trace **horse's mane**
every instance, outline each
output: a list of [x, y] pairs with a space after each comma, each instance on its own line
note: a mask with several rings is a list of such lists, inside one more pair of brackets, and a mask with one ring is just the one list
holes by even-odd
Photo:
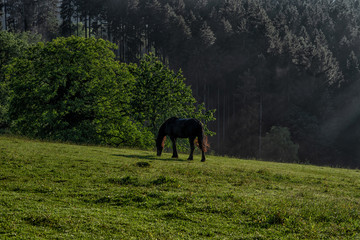
[[165, 147], [164, 146], [166, 140], [166, 136], [164, 136], [161, 143], [161, 147]]
[[166, 124], [176, 121], [178, 118], [176, 117], [172, 117], [168, 119], [163, 123], [163, 125]]
[[[159, 146], [164, 147], [165, 141], [166, 141], [166, 137], [165, 132], [166, 126], [168, 123], [170, 119], [176, 120], [177, 119], [174, 117], [165, 121], [160, 127], [158, 133], [157, 140], [156, 138], [157, 145], [161, 145]], [[174, 118], [175, 118], [176, 119], [172, 119]]]

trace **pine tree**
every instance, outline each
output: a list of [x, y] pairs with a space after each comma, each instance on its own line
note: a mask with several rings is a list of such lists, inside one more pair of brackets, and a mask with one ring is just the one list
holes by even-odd
[[60, 15], [62, 19], [62, 22], [60, 27], [60, 31], [62, 36], [69, 36], [73, 34], [74, 32], [73, 19], [75, 11], [75, 9], [74, 0], [63, 0], [61, 4], [61, 8]]
[[215, 43], [216, 39], [215, 35], [209, 26], [208, 26], [206, 21], [204, 21], [200, 29], [200, 36], [201, 42], [205, 48], [208, 47], [212, 46]]

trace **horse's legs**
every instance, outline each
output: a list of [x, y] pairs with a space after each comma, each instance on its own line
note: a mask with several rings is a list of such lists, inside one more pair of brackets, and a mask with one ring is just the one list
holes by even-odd
[[198, 141], [200, 150], [202, 151], [202, 156], [201, 161], [204, 162], [206, 160], [204, 151], [203, 146], [203, 138], [202, 138], [203, 136], [201, 135], [199, 136], [198, 137]]
[[204, 151], [202, 149], [202, 157], [201, 161], [204, 162], [206, 160]]
[[189, 137], [190, 149], [190, 154], [188, 160], [193, 160], [193, 153], [195, 148], [194, 143], [195, 137]]
[[176, 147], [176, 138], [175, 137], [171, 137], [171, 139], [173, 147], [173, 154], [172, 158], [178, 158], [178, 155]]

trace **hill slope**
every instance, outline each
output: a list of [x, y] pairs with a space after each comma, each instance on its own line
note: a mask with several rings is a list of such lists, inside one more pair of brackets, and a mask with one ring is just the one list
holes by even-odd
[[86, 238], [99, 239], [205, 239], [294, 239], [298, 238], [317, 239], [360, 239], [360, 172], [356, 170], [339, 169], [292, 164], [284, 164], [209, 156], [206, 163], [201, 163], [199, 153], [192, 162], [185, 160], [187, 156], [182, 154], [178, 160], [171, 159], [169, 153], [159, 158], [152, 152], [136, 150], [39, 142], [10, 137], [0, 136], [0, 239], [38, 238], [55, 239], [82, 239]]

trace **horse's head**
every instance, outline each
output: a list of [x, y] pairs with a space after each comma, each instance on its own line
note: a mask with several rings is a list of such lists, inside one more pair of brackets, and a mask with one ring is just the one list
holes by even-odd
[[158, 137], [156, 140], [157, 154], [157, 156], [161, 156], [162, 151], [164, 147], [165, 139], [166, 141], [166, 136], [165, 136], [161, 138]]

